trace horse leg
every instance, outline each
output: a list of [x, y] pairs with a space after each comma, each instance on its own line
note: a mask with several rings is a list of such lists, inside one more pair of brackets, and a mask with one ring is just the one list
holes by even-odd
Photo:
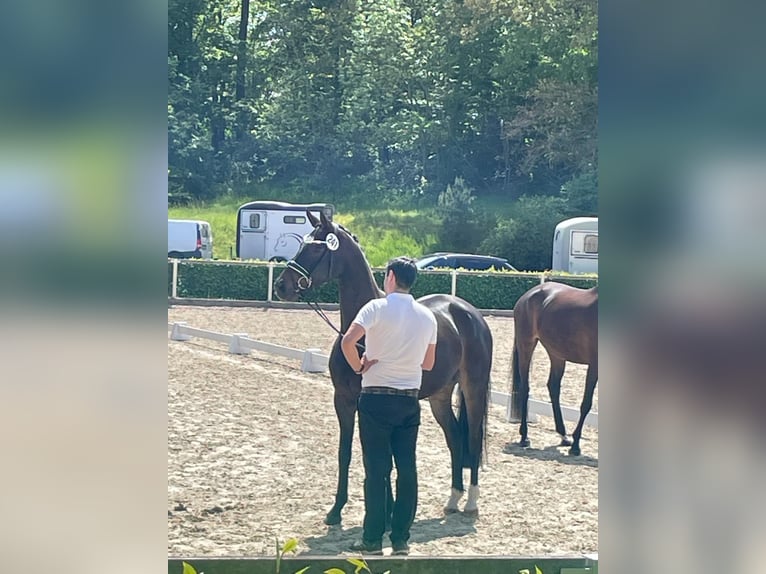
[[580, 418], [577, 426], [573, 434], [573, 443], [569, 451], [569, 455], [577, 456], [581, 454], [579, 444], [585, 419], [591, 408], [593, 396], [598, 378], [598, 368], [597, 363], [589, 366], [586, 376], [586, 383], [584, 396], [580, 411]]
[[460, 383], [464, 409], [461, 409], [461, 416], [466, 416], [468, 425], [468, 443], [470, 451], [470, 482], [467, 501], [463, 511], [465, 515], [478, 517], [478, 503], [479, 493], [478, 478], [485, 438], [488, 408], [490, 376], [489, 367], [492, 358], [488, 358], [484, 361], [472, 361], [467, 364]]
[[452, 487], [451, 494], [444, 509], [445, 514], [458, 512], [458, 503], [464, 492], [462, 473], [462, 444], [459, 434], [458, 424], [452, 409], [452, 394], [454, 387], [454, 383], [445, 387], [429, 397], [429, 401], [433, 415], [443, 431], [451, 456], [452, 478]]
[[555, 424], [556, 431], [562, 438], [560, 446], [569, 446], [573, 443], [567, 436], [560, 405], [560, 397], [561, 383], [566, 365], [566, 361], [557, 357], [555, 357], [549, 354], [550, 362], [551, 366], [547, 385], [549, 392]]
[[334, 396], [334, 405], [340, 428], [338, 455], [338, 481], [334, 505], [328, 513], [324, 522], [328, 525], [340, 524], [341, 520], [341, 512], [348, 499], [348, 490], [349, 470], [352, 452], [352, 445], [357, 404], [356, 402], [357, 396], [352, 393], [341, 393], [336, 389]]
[[530, 446], [530, 442], [528, 438], [528, 410], [529, 388], [529, 371], [533, 353], [537, 340], [529, 342], [522, 342], [517, 338], [514, 343], [513, 368], [513, 387], [516, 391], [520, 414], [520, 424], [519, 431], [521, 436], [519, 446], [526, 448]]

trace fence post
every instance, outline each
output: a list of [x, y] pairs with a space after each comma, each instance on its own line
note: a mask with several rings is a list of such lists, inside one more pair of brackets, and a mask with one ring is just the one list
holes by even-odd
[[274, 262], [269, 260], [268, 267], [268, 277], [267, 296], [267, 300], [269, 303], [272, 302], [273, 290], [273, 278]]
[[540, 275], [540, 283], [541, 285], [545, 283], [546, 279], [546, 275], [545, 272], [542, 272]]
[[183, 333], [183, 327], [187, 326], [187, 322], [174, 322], [172, 328], [170, 339], [174, 341], [187, 341], [192, 339], [192, 337], [188, 335]]
[[171, 296], [173, 299], [177, 299], [177, 290], [178, 268], [178, 260], [173, 258], [172, 265], [172, 279]]
[[247, 338], [248, 334], [246, 333], [235, 333], [231, 335], [231, 338], [228, 351], [233, 354], [243, 355], [247, 355], [250, 353], [249, 349], [242, 347], [241, 342], [241, 338]]
[[456, 295], [456, 287], [457, 271], [453, 269], [451, 272], [451, 295], [454, 296]]

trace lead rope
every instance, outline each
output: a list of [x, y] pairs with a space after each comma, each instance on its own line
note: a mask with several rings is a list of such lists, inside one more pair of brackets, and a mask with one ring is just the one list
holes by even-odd
[[[306, 302], [310, 308], [316, 312], [324, 322], [332, 328], [338, 335], [342, 337], [345, 334], [339, 330], [332, 322], [326, 314], [321, 308], [316, 300], [310, 301], [307, 300]], [[365, 346], [357, 341], [356, 346], [363, 351], [365, 350]]]

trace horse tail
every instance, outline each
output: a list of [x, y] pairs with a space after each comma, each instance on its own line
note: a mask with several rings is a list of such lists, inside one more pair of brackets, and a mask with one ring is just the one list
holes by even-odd
[[510, 415], [512, 420], [520, 420], [521, 418], [522, 397], [521, 388], [521, 375], [519, 365], [518, 349], [514, 341], [511, 370], [512, 370], [512, 385], [510, 401], [511, 401], [511, 411]]
[[473, 459], [471, 446], [469, 426], [465, 398], [462, 391], [458, 385], [458, 414], [457, 418], [458, 426], [458, 434], [461, 445], [462, 459], [462, 468], [471, 468]]
[[476, 465], [481, 465], [485, 460], [487, 439], [486, 432], [490, 399], [490, 383], [493, 341], [491, 332], [483, 317], [473, 306], [458, 298], [453, 298], [450, 304], [450, 312], [463, 344], [460, 372], [458, 376], [458, 432], [462, 447], [462, 464], [464, 468], [471, 468]]
[[489, 412], [490, 396], [491, 392], [489, 379], [488, 377], [485, 396], [481, 399], [481, 403], [483, 410], [478, 429], [474, 429], [474, 438], [478, 433], [479, 440], [472, 440], [472, 436], [467, 413], [466, 400], [460, 385], [458, 385], [458, 413], [457, 417], [458, 429], [458, 435], [462, 448], [462, 468], [471, 469], [475, 461], [480, 465], [487, 463], [487, 435], [486, 431]]

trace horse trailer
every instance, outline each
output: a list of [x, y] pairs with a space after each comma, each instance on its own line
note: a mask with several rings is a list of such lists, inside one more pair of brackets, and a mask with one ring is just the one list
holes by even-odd
[[305, 235], [311, 232], [313, 228], [306, 215], [308, 209], [318, 218], [321, 211], [330, 221], [334, 213], [334, 205], [321, 203], [305, 204], [293, 204], [284, 202], [260, 200], [247, 203], [238, 208], [237, 219], [236, 256], [241, 259], [253, 259], [267, 261], [288, 261], [298, 252]]
[[552, 271], [561, 271], [574, 274], [589, 273], [598, 273], [598, 217], [576, 217], [560, 222], [556, 227], [554, 233], [552, 267]]

